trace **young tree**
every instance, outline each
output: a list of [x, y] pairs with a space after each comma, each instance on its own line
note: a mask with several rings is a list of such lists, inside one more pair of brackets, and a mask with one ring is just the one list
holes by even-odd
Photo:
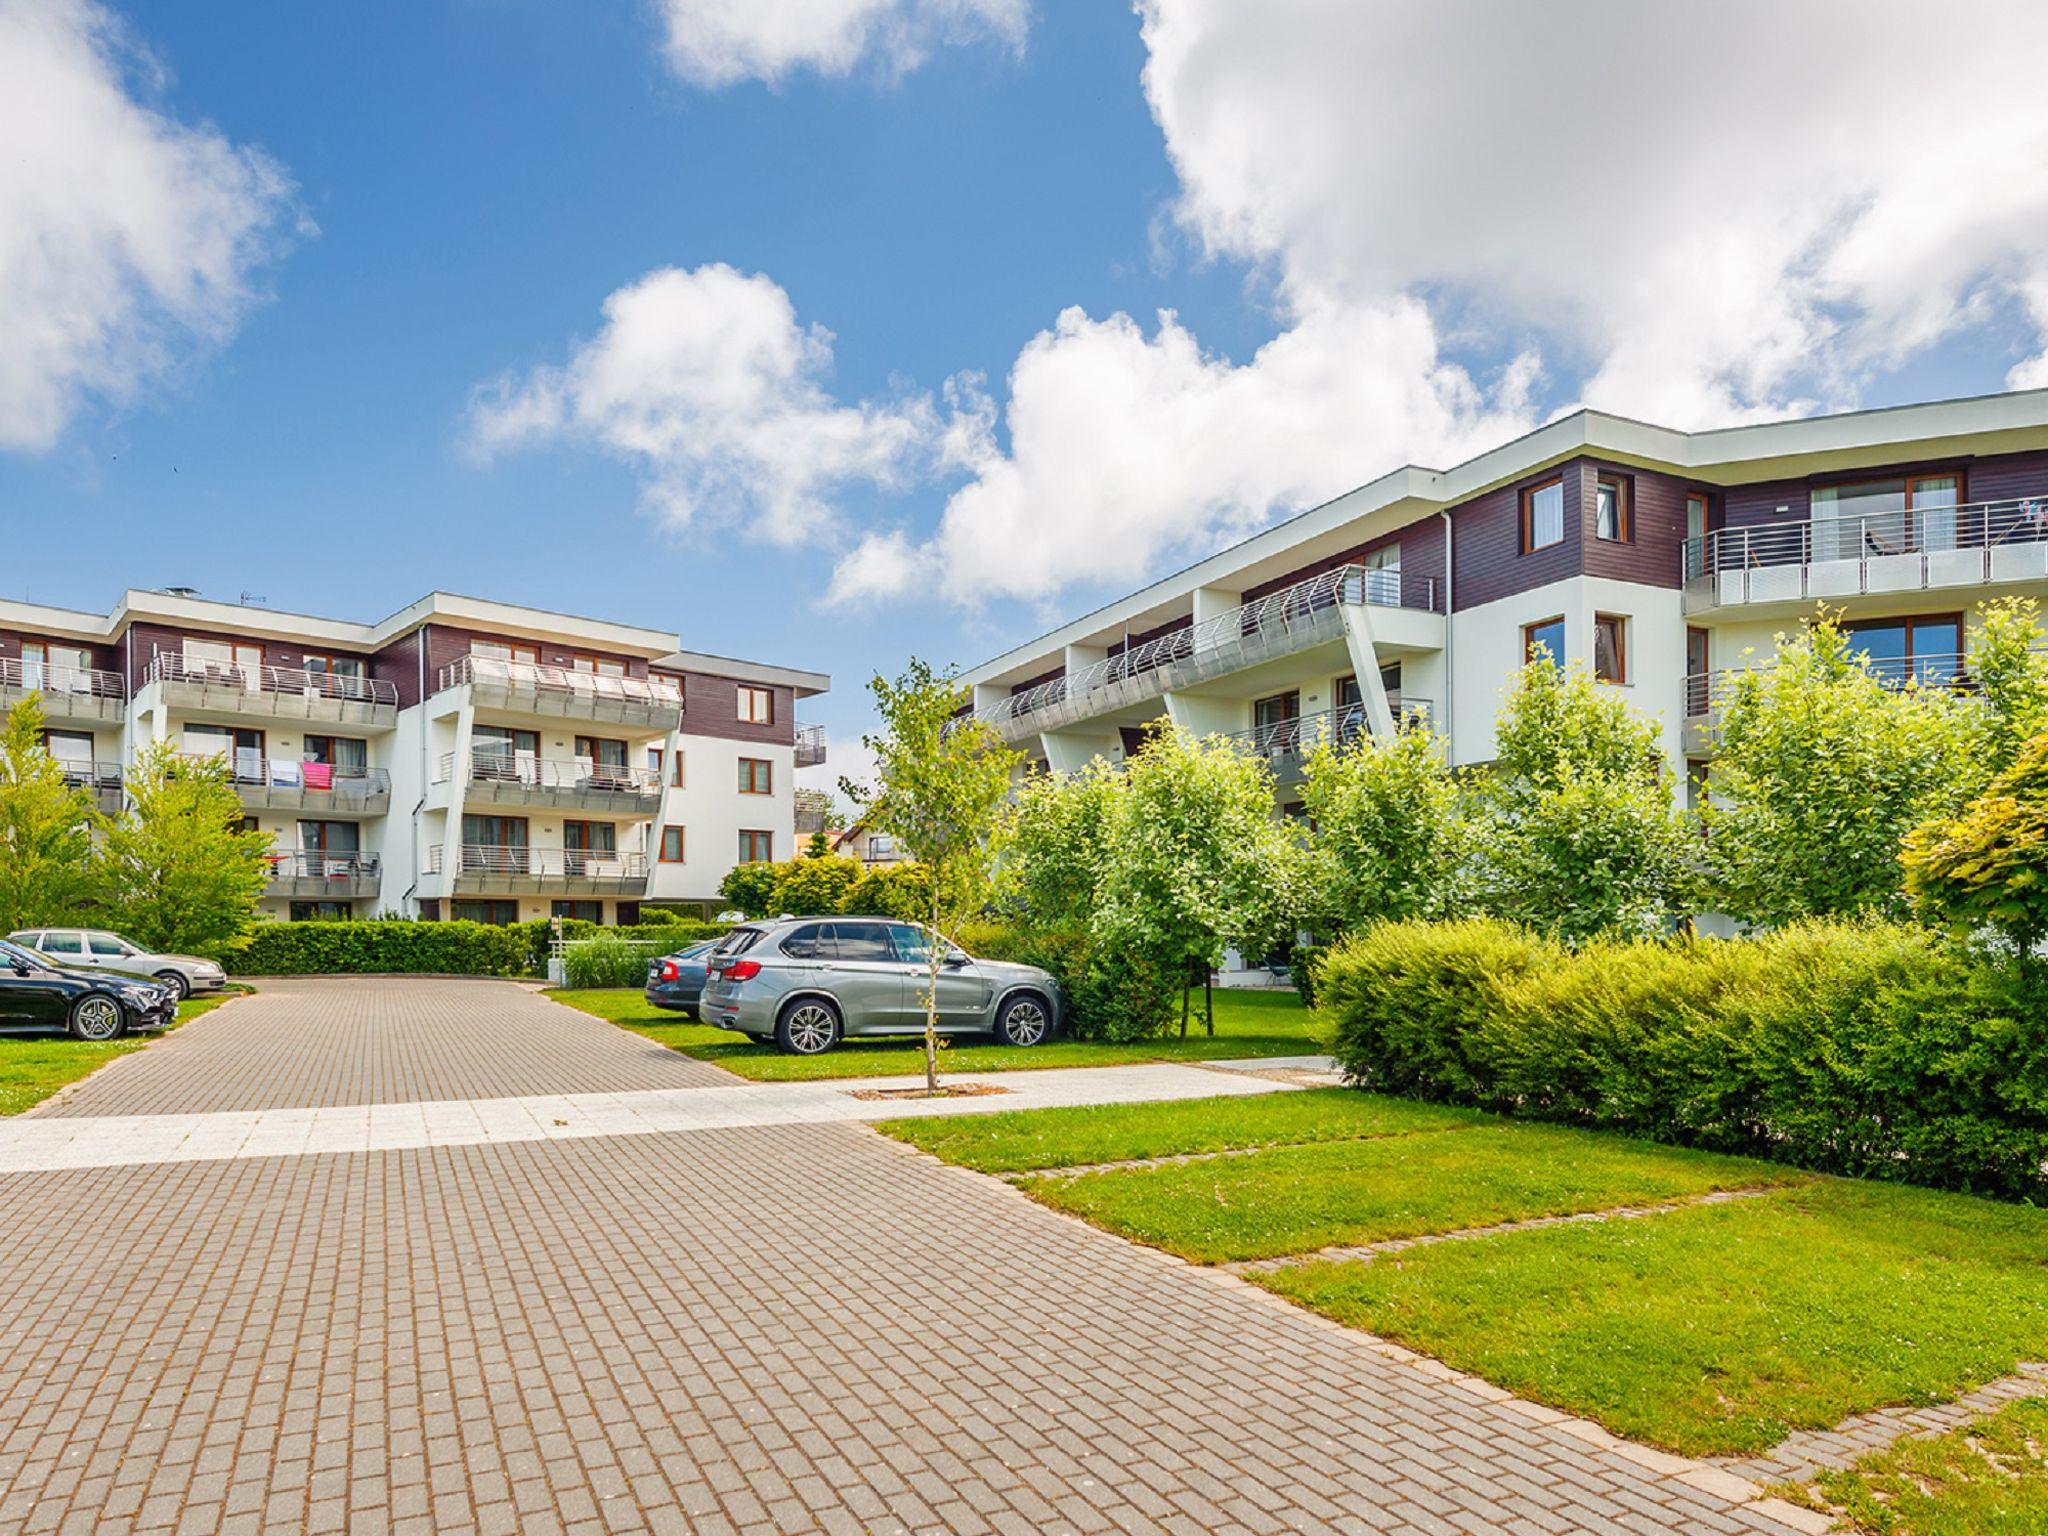
[[268, 839], [259, 832], [239, 829], [244, 814], [224, 759], [179, 760], [171, 743], [161, 740], [142, 750], [128, 776], [129, 810], [107, 824], [94, 861], [100, 897], [132, 938], [153, 949], [217, 956], [247, 943], [267, 880]]
[[1127, 784], [1112, 825], [1094, 927], [1099, 949], [1107, 956], [1149, 963], [1155, 974], [1179, 979], [1182, 997], [1181, 1032], [1186, 1035], [1191, 981], [1220, 962], [1224, 948], [1261, 949], [1277, 939], [1285, 920], [1284, 883], [1274, 876], [1292, 854], [1291, 835], [1274, 820], [1272, 775], [1264, 763], [1221, 737], [1199, 741], [1176, 726], [1161, 721], [1124, 771]]
[[2031, 970], [2039, 965], [2037, 949], [2048, 937], [2048, 732], [2027, 743], [2008, 767], [1956, 816], [1934, 819], [1907, 836], [1901, 856], [1907, 889], [1920, 911], [1966, 934], [1987, 927], [2003, 935], [2014, 947], [2020, 962]]
[[841, 786], [848, 799], [868, 807], [865, 820], [872, 829], [894, 836], [929, 878], [927, 973], [924, 1001], [927, 1091], [937, 1092], [937, 986], [944, 959], [944, 935], [981, 910], [988, 895], [1000, 810], [1020, 755], [1005, 747], [985, 722], [955, 714], [961, 691], [950, 671], [941, 673], [914, 657], [905, 673], [893, 682], [877, 675], [869, 684], [884, 730], [863, 740], [876, 761], [878, 780], [872, 791], [848, 782]]
[[1522, 669], [1498, 721], [1496, 763], [1483, 791], [1487, 812], [1481, 835], [1483, 901], [1494, 914], [1573, 943], [1606, 932], [1655, 930], [1673, 921], [1685, 898], [1692, 839], [1663, 768], [1658, 727], [1576, 665], [1562, 670], [1540, 657]]
[[1084, 932], [1095, 915], [1103, 872], [1111, 860], [1111, 845], [1127, 785], [1126, 777], [1098, 758], [1077, 773], [1036, 775], [1022, 786], [1005, 820], [1004, 857], [997, 872], [1003, 905], [1020, 926], [1037, 931]]
[[1316, 830], [1305, 870], [1310, 910], [1341, 933], [1381, 920], [1440, 919], [1451, 915], [1469, 884], [1472, 836], [1463, 794], [1447, 765], [1441, 739], [1427, 730], [1411, 727], [1384, 741], [1362, 736], [1346, 744], [1318, 743], [1306, 761], [1302, 799]]
[[75, 922], [92, 891], [90, 871], [92, 831], [99, 817], [88, 792], [67, 782], [62, 767], [44, 747], [44, 714], [38, 696], [31, 694], [9, 710], [0, 737], [0, 934], [24, 927]]
[[1966, 670], [1985, 703], [1981, 768], [1989, 776], [2008, 768], [2031, 739], [2048, 729], [2048, 649], [2044, 649], [2038, 603], [2032, 598], [2012, 597], [1994, 601], [1983, 606], [1981, 626], [1971, 639]]
[[718, 892], [722, 900], [733, 909], [752, 917], [769, 916], [780, 910], [775, 904], [777, 890], [787, 870], [786, 865], [763, 861], [734, 865], [721, 880]]
[[830, 843], [826, 832], [821, 829], [813, 832], [807, 841], [805, 852], [805, 858], [824, 858], [830, 855]]
[[1871, 673], [1867, 658], [1825, 612], [1762, 665], [1737, 675], [1722, 713], [1720, 751], [1713, 768], [1714, 801], [1704, 811], [1715, 903], [1735, 919], [1772, 927], [1806, 917], [1900, 912], [1905, 905], [1899, 849], [1906, 832], [1925, 820], [1954, 811], [1984, 777], [1977, 765], [1981, 736], [1975, 705], [1945, 688], [1889, 685]]

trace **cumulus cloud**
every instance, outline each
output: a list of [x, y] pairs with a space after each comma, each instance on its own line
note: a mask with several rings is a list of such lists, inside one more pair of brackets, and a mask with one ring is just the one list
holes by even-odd
[[833, 520], [833, 496], [857, 482], [893, 488], [957, 444], [960, 430], [923, 395], [882, 403], [840, 404], [825, 386], [832, 362], [831, 332], [799, 322], [789, 295], [768, 277], [711, 263], [693, 270], [659, 269], [612, 293], [603, 303], [603, 326], [564, 363], [506, 376], [478, 393], [469, 413], [468, 442], [481, 457], [539, 443], [564, 442], [594, 446], [632, 463], [642, 476], [647, 504], [672, 526], [685, 527], [706, 514], [787, 546], [810, 536]]
[[844, 76], [866, 62], [895, 77], [917, 68], [935, 47], [990, 40], [1021, 53], [1030, 21], [1030, 0], [658, 0], [667, 63], [682, 80], [715, 88], [751, 79], [773, 83], [805, 69], [826, 76]]
[[181, 124], [139, 97], [136, 86], [151, 84], [154, 67], [132, 49], [109, 14], [85, 0], [0, 0], [0, 347], [0, 448], [32, 451], [50, 448], [89, 397], [119, 402], [188, 355], [225, 341], [254, 300], [253, 275], [296, 234], [287, 175], [260, 151], [234, 145], [211, 127]]
[[[1634, 0], [1337, 4], [1324, 0], [1138, 0], [1148, 59], [1143, 86], [1181, 185], [1172, 217], [1202, 254], [1246, 264], [1272, 292], [1279, 335], [1241, 365], [1208, 355], [1182, 323], [1067, 313], [1023, 349], [1009, 379], [1004, 452], [989, 446], [930, 534], [874, 533], [842, 562], [836, 592], [849, 601], [931, 586], [972, 602], [992, 593], [1049, 599], [1071, 584], [1130, 579], [1407, 461], [1439, 464], [1538, 421], [1532, 386], [1541, 374], [1547, 403], [1577, 401], [1690, 429], [1856, 402], [1871, 380], [1987, 316], [2028, 316], [2034, 334], [2008, 380], [2048, 385], [2048, 105], [2034, 64], [2048, 45], [2048, 9], [2031, 0], [1984, 0], [1967, 18], [1911, 0], [1725, 0], [1714, 6], [1645, 6]], [[1458, 365], [1468, 356], [1518, 359], [1486, 377]]]

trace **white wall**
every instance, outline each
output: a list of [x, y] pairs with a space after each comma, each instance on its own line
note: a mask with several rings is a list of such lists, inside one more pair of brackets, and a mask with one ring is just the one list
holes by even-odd
[[[771, 831], [774, 858], [784, 860], [799, 852], [794, 826], [794, 752], [792, 747], [683, 734], [673, 740], [661, 815], [649, 838], [651, 876], [648, 900], [716, 900], [719, 885], [737, 861], [741, 829]], [[738, 763], [743, 756], [771, 762], [772, 794], [741, 794], [738, 789]], [[685, 829], [683, 864], [659, 862], [659, 829], [666, 825]], [[685, 782], [679, 787], [674, 783], [673, 753], [682, 752]]]

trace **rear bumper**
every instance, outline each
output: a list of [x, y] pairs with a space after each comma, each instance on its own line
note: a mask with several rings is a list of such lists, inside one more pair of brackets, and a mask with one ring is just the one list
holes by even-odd
[[644, 1000], [652, 1006], [675, 1011], [695, 1011], [699, 1005], [702, 994], [702, 985], [685, 985], [677, 983], [651, 984], [644, 987]]
[[763, 1038], [773, 1035], [775, 1024], [773, 1003], [763, 1000], [749, 1000], [743, 995], [721, 994], [708, 987], [702, 995], [697, 1010], [700, 1021], [706, 1024]]

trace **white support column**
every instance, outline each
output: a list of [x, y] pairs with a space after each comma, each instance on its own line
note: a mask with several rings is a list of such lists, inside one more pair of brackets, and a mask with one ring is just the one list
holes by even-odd
[[1062, 730], [1041, 732], [1040, 739], [1041, 749], [1049, 767], [1054, 773], [1065, 775], [1083, 771], [1093, 759], [1100, 757], [1106, 761], [1114, 761], [1118, 740], [1115, 736], [1096, 732]]
[[1106, 646], [1091, 646], [1069, 645], [1064, 648], [1064, 668], [1067, 676], [1072, 677], [1087, 668], [1107, 660], [1109, 652]]
[[1169, 691], [1162, 695], [1167, 712], [1176, 725], [1198, 737], [1215, 733], [1232, 734], [1247, 727], [1246, 701], [1237, 699], [1217, 699]]
[[1368, 608], [1364, 604], [1340, 604], [1347, 647], [1366, 712], [1368, 727], [1375, 737], [1388, 740], [1395, 734], [1396, 726], [1380, 675], [1380, 667], [1372, 635]]
[[976, 684], [973, 688], [972, 707], [978, 713], [985, 709], [994, 708], [1010, 697], [1008, 688], [1000, 685], [988, 684]]

